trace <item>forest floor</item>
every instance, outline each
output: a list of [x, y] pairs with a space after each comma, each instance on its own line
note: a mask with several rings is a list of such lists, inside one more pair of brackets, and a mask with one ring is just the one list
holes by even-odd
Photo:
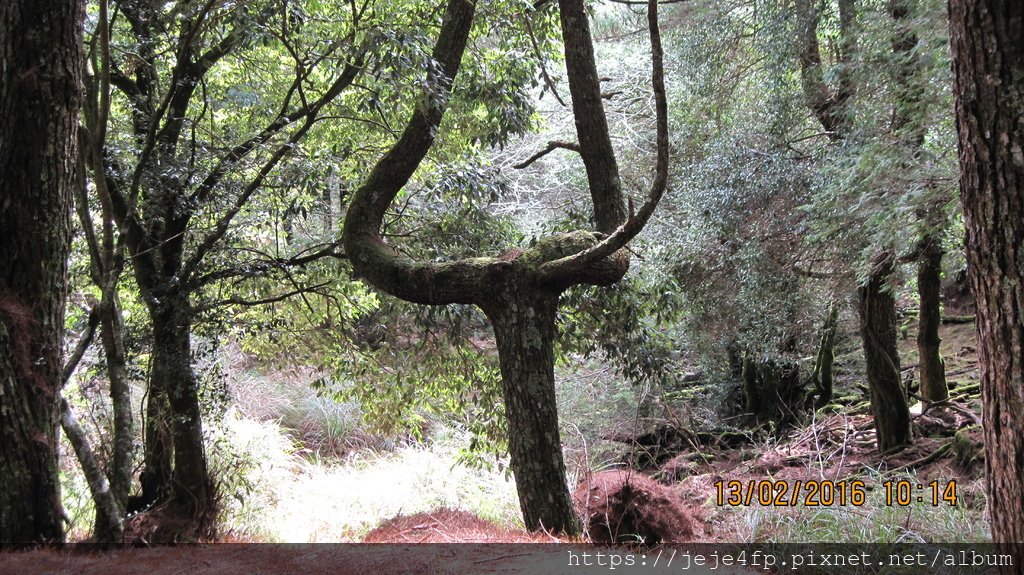
[[[516, 517], [514, 486], [504, 478], [454, 464], [455, 453], [407, 445], [396, 451], [401, 457], [350, 455], [345, 466], [313, 465], [276, 461], [251, 469], [251, 476], [284, 489], [266, 496], [258, 485], [249, 484], [237, 507], [274, 507], [278, 514], [238, 515], [220, 541], [231, 545], [101, 551], [73, 547], [64, 551], [40, 550], [0, 555], [5, 572], [32, 573], [319, 573], [434, 573], [438, 560], [452, 573], [561, 572], [566, 569], [563, 548], [524, 554], [505, 544], [616, 542], [627, 544], [757, 542], [974, 542], [987, 540], [979, 416], [978, 379], [973, 324], [943, 325], [942, 346], [952, 401], [926, 409], [914, 406], [915, 443], [899, 453], [880, 456], [874, 446], [874, 432], [854, 350], [837, 358], [837, 398], [833, 406], [811, 413], [788, 431], [771, 433], [737, 432], [738, 427], [698, 431], [665, 424], [634, 432], [627, 450], [617, 436], [624, 458], [644, 465], [630, 467], [611, 461], [595, 469], [577, 470], [576, 502], [589, 524], [583, 540], [568, 540], [525, 531]], [[364, 549], [295, 545], [252, 545], [264, 540], [268, 522], [274, 525], [277, 541], [338, 541], [398, 544]], [[925, 486], [923, 502], [912, 496], [905, 506], [885, 501], [886, 483], [904, 480]], [[287, 439], [253, 424], [248, 441], [270, 452], [288, 452]], [[915, 377], [916, 351], [912, 332], [899, 343], [907, 381]], [[464, 548], [459, 553], [422, 543], [488, 543], [475, 551]], [[848, 488], [854, 480], [864, 487], [864, 501], [851, 501]], [[412, 505], [395, 494], [417, 492], [432, 494]], [[846, 481], [846, 501], [824, 491]], [[739, 482], [741, 496], [730, 505], [730, 482]], [[765, 484], [771, 484], [767, 505], [760, 501]], [[803, 486], [796, 501], [792, 496], [798, 482]], [[932, 502], [930, 483], [934, 481], [938, 491]]]
[[[873, 423], [854, 353], [837, 361], [837, 398], [832, 406], [807, 415], [799, 425], [776, 435], [741, 434], [730, 428], [717, 433], [664, 425], [634, 435], [631, 460], [647, 463], [640, 469], [610, 465], [604, 470], [584, 471], [577, 480], [576, 504], [589, 520], [588, 540], [599, 542], [719, 542], [800, 542], [823, 541], [872, 542], [967, 542], [988, 540], [982, 479], [983, 461], [978, 380], [973, 324], [944, 324], [942, 349], [951, 394], [950, 401], [926, 407], [919, 403], [912, 407], [915, 440], [911, 448], [882, 456], [876, 450]], [[370, 532], [363, 541], [409, 543], [545, 541], [551, 538], [485, 522], [466, 512], [446, 511], [397, 516]], [[917, 352], [912, 330], [899, 342], [906, 382], [916, 380]], [[730, 482], [738, 482], [741, 492], [730, 500]], [[910, 492], [899, 493], [899, 481], [909, 481]], [[864, 498], [852, 497], [855, 481]]]

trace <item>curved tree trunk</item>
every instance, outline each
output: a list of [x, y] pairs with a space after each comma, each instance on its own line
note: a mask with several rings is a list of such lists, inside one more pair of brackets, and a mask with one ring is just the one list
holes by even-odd
[[554, 353], [555, 321], [560, 294], [538, 289], [521, 289], [512, 283], [483, 308], [493, 324], [499, 354], [505, 407], [508, 423], [508, 442], [511, 464], [526, 527], [531, 531], [541, 529], [562, 533], [579, 533], [579, 523], [566, 482], [565, 468], [559, 431], [554, 379]]
[[879, 452], [885, 453], [909, 444], [912, 438], [909, 408], [901, 380], [897, 344], [897, 330], [894, 297], [885, 284], [893, 270], [894, 254], [883, 250], [873, 257], [871, 274], [867, 282], [859, 288], [859, 314], [865, 357], [871, 409], [874, 420]]
[[[627, 216], [603, 108], [584, 0], [560, 0], [567, 67], [577, 129], [595, 210], [595, 220], [600, 234], [582, 231], [541, 238], [526, 250], [513, 249], [501, 257], [481, 257], [443, 262], [416, 261], [395, 250], [380, 235], [384, 215], [430, 149], [445, 112], [444, 98], [430, 98], [431, 104], [416, 109], [399, 139], [374, 167], [362, 186], [354, 193], [346, 215], [343, 240], [354, 271], [372, 285], [407, 301], [430, 305], [465, 303], [478, 305], [491, 319], [498, 344], [508, 420], [509, 449], [525, 522], [529, 529], [544, 528], [574, 536], [581, 531], [566, 483], [555, 401], [553, 345], [558, 296], [573, 284], [609, 285], [624, 277], [630, 260], [622, 247], [643, 228], [665, 190], [668, 171], [668, 133], [660, 38], [657, 26], [657, 1], [649, 2], [658, 152], [656, 178], [647, 199], [638, 211]], [[472, 26], [476, 4], [462, 0], [449, 0], [432, 55], [446, 78], [441, 87], [448, 90], [457, 73]]]
[[77, 180], [78, 130], [82, 60], [82, 20], [85, 6], [82, 1], [6, 0], [0, 3], [0, 181], [5, 191], [0, 196], [0, 322], [0, 480], [0, 544], [63, 541], [64, 535], [57, 455], [57, 436], [61, 385], [63, 381], [63, 335], [71, 203]]
[[946, 381], [944, 363], [940, 353], [940, 343], [939, 328], [941, 324], [941, 265], [943, 254], [939, 238], [929, 234], [922, 241], [922, 249], [918, 267], [917, 281], [920, 301], [917, 340], [919, 356], [920, 391], [923, 400], [934, 402], [942, 401], [948, 398], [948, 389]]
[[[981, 380], [986, 457], [986, 482], [993, 541], [1000, 543], [1024, 543], [1024, 381], [1024, 222], [1024, 123], [1020, 122], [1024, 103], [1024, 3], [1017, 0], [949, 0], [962, 197], [967, 235], [968, 272], [977, 307], [978, 348]], [[1023, 573], [1024, 567], [1019, 561], [1014, 566], [1003, 568], [1002, 573]]]

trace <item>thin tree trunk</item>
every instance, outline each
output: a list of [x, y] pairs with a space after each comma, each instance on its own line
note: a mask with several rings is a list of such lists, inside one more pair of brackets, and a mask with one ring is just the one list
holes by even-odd
[[[1018, 0], [950, 0], [949, 4], [962, 196], [965, 218], [968, 273], [977, 308], [978, 350], [983, 406], [986, 459], [986, 483], [993, 542], [1005, 544], [1024, 542], [1024, 391], [1024, 152], [1024, 123], [1020, 122], [1024, 103], [1024, 4]], [[1003, 573], [1024, 573], [1024, 565], [1018, 560], [1015, 565], [1002, 568]]]
[[812, 381], [815, 387], [816, 397], [814, 404], [815, 408], [819, 409], [829, 404], [833, 398], [834, 386], [833, 368], [834, 362], [834, 346], [838, 317], [838, 308], [833, 301], [829, 307], [823, 327], [814, 369], [812, 376]]
[[0, 544], [64, 541], [57, 452], [60, 393], [63, 377], [63, 335], [71, 203], [77, 179], [78, 137], [82, 59], [83, 1], [6, 0], [0, 3], [0, 182], [4, 189], [0, 199], [0, 388], [0, 538]]
[[571, 536], [580, 534], [580, 525], [565, 478], [565, 467], [559, 431], [554, 376], [554, 343], [558, 293], [532, 289], [519, 289], [513, 284], [485, 308], [494, 328], [498, 348], [508, 426], [508, 440], [511, 463], [526, 527], [531, 531], [543, 529]]
[[918, 323], [917, 344], [919, 355], [920, 393], [924, 400], [933, 402], [942, 401], [948, 398], [948, 389], [945, 376], [944, 363], [940, 353], [940, 343], [939, 328], [941, 324], [941, 265], [943, 254], [940, 241], [936, 236], [929, 235], [922, 239], [922, 249], [918, 267], [919, 318]]
[[858, 289], [860, 298], [859, 313], [869, 389], [871, 410], [873, 415], [879, 451], [883, 453], [905, 446], [911, 442], [911, 420], [905, 392], [902, 386], [897, 345], [897, 330], [894, 298], [886, 283], [893, 270], [894, 255], [888, 251], [880, 251], [872, 259], [872, 270], [868, 281]]
[[761, 412], [761, 402], [758, 391], [758, 376], [755, 363], [748, 352], [743, 356], [741, 373], [745, 400], [745, 408], [748, 413], [757, 415]]
[[110, 470], [110, 483], [112, 496], [121, 509], [125, 509], [132, 482], [133, 468], [134, 421], [132, 413], [131, 394], [123, 336], [123, 319], [115, 288], [110, 291], [109, 300], [101, 303], [101, 314], [100, 337], [106, 361], [113, 415], [113, 455]]
[[107, 478], [99, 464], [84, 432], [78, 424], [71, 407], [66, 400], [61, 399], [61, 426], [75, 453], [87, 481], [96, 510], [93, 538], [99, 544], [117, 544], [123, 540], [123, 508], [116, 501], [113, 495]]

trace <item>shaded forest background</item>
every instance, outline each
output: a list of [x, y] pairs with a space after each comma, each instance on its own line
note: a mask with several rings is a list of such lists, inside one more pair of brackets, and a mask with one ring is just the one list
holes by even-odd
[[[1019, 390], [1019, 299], [998, 285], [1021, 268], [1013, 202], [964, 214], [964, 146], [974, 90], [955, 84], [948, 6], [933, 0], [607, 2], [494, 0], [477, 2], [264, 0], [155, 3], [139, 0], [101, 0], [84, 4], [84, 32], [67, 45], [80, 116], [65, 131], [64, 213], [66, 257], [50, 257], [5, 236], [10, 272], [0, 292], [4, 434], [9, 436], [0, 542], [79, 540], [141, 544], [189, 541], [402, 541], [531, 540], [537, 530], [598, 541], [992, 541], [1019, 541], [1024, 515], [1011, 505], [990, 525], [991, 494], [1021, 495], [1010, 460], [990, 460], [1000, 440], [1011, 460]], [[860, 481], [870, 487], [863, 505], [727, 505], [721, 481]], [[50, 275], [66, 277], [42, 320], [35, 315], [43, 290], [17, 274], [35, 259], [57, 262]], [[1007, 255], [982, 265], [978, 216], [1006, 213]], [[914, 484], [957, 485], [954, 498], [893, 503], [883, 484], [906, 478]], [[996, 198], [1021, 191], [1010, 159], [1001, 175], [969, 183]], [[1003, 45], [1008, 90], [1020, 97], [1020, 38]], [[30, 393], [14, 387], [35, 357], [51, 372]], [[24, 498], [17, 484], [38, 472], [61, 489]], [[26, 330], [56, 322], [59, 345], [27, 343]], [[1007, 155], [1019, 159], [1019, 121], [1003, 125]], [[26, 454], [41, 454], [41, 471], [14, 472]], [[982, 333], [1003, 334], [1015, 347], [975, 338], [976, 313]], [[997, 309], [1011, 319], [1002, 329], [987, 329]], [[1019, 118], [1020, 100], [994, 99]], [[24, 74], [14, 86], [38, 89]], [[5, 24], [29, 13], [5, 11]]]

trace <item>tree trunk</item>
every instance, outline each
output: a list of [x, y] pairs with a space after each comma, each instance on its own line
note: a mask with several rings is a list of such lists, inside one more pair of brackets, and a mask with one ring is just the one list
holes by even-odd
[[871, 410], [873, 415], [879, 451], [885, 453], [909, 444], [911, 440], [911, 420], [905, 392], [902, 386], [897, 347], [897, 330], [894, 297], [885, 285], [893, 270], [894, 255], [888, 251], [880, 251], [872, 259], [872, 270], [868, 281], [858, 289], [860, 298], [859, 313], [870, 397]]
[[834, 386], [833, 368], [834, 362], [834, 344], [838, 318], [838, 308], [834, 301], [829, 307], [823, 327], [814, 369], [812, 376], [816, 397], [814, 403], [815, 409], [819, 409], [829, 404], [833, 398]]
[[940, 353], [940, 343], [939, 328], [941, 324], [940, 298], [941, 286], [941, 265], [943, 254], [939, 237], [929, 235], [922, 239], [922, 249], [918, 267], [919, 318], [918, 323], [917, 344], [919, 355], [920, 393], [924, 400], [933, 402], [942, 401], [948, 398], [948, 391], [945, 375], [944, 363]]
[[565, 478], [565, 467], [559, 431], [554, 376], [554, 351], [555, 323], [559, 293], [535, 289], [523, 289], [512, 283], [484, 308], [493, 325], [498, 348], [508, 427], [508, 441], [510, 457], [526, 528], [531, 531], [542, 529], [571, 536], [580, 534], [580, 524]]
[[[966, 242], [969, 276], [975, 298], [986, 456], [988, 506], [993, 539], [997, 543], [1024, 542], [1024, 381], [1024, 213], [1024, 124], [1020, 119], [1024, 104], [1024, 4], [1018, 0], [949, 0], [962, 197], [967, 235]], [[1024, 564], [1003, 568], [1004, 573], [1024, 573]]]
[[207, 511], [211, 510], [209, 477], [202, 435], [201, 413], [198, 396], [198, 381], [192, 368], [190, 335], [191, 325], [191, 308], [185, 295], [169, 293], [149, 306], [153, 322], [153, 343], [146, 429], [146, 468], [142, 478], [144, 503], [149, 504], [169, 498], [195, 520], [202, 522]]
[[123, 336], [123, 319], [115, 288], [110, 290], [107, 300], [101, 303], [100, 336], [106, 361], [113, 415], [113, 453], [109, 477], [112, 496], [121, 509], [126, 509], [133, 473], [133, 462], [134, 422], [132, 414], [131, 394]]
[[[346, 213], [343, 241], [354, 272], [379, 289], [411, 302], [432, 305], [467, 303], [479, 305], [492, 321], [498, 344], [509, 429], [509, 448], [526, 527], [578, 535], [580, 527], [565, 480], [555, 401], [553, 344], [558, 296], [565, 288], [577, 284], [608, 286], [621, 279], [628, 269], [628, 257], [622, 248], [643, 228], [666, 188], [668, 175], [668, 126], [656, 1], [648, 3], [658, 147], [655, 178], [648, 199], [627, 219], [607, 129], [583, 0], [559, 0], [567, 67], [581, 152], [588, 174], [599, 234], [581, 231], [541, 238], [526, 250], [513, 249], [498, 258], [478, 257], [438, 262], [417, 261], [396, 250], [380, 236], [385, 213], [421, 163], [433, 143], [445, 111], [444, 104], [417, 107], [399, 139], [376, 164], [352, 198]], [[449, 0], [432, 54], [447, 79], [455, 79], [472, 28], [476, 2]]]
[[742, 378], [746, 412], [752, 414], [758, 414], [761, 410], [761, 403], [758, 391], [757, 377], [757, 372], [754, 360], [753, 360], [748, 352], [743, 356], [741, 373]]
[[88, 484], [93, 501], [96, 508], [93, 535], [94, 542], [104, 545], [117, 544], [123, 541], [123, 507], [116, 502], [111, 491], [110, 484], [99, 464], [84, 431], [80, 427], [68, 402], [61, 399], [61, 426], [76, 455]]
[[71, 202], [77, 179], [78, 124], [82, 62], [81, 32], [84, 4], [80, 1], [6, 0], [0, 3], [0, 180], [4, 190], [0, 200], [0, 330], [0, 488], [0, 544], [63, 541], [64, 535], [57, 455], [60, 391], [63, 379], [64, 308]]
[[770, 359], [755, 361], [748, 352], [744, 359], [742, 373], [747, 412], [755, 415], [758, 419], [782, 423], [792, 421], [799, 402], [799, 367], [793, 362]]
[[[129, 513], [139, 512], [157, 503], [168, 499], [172, 490], [173, 456], [173, 447], [171, 425], [171, 415], [167, 397], [167, 390], [161, 386], [166, 385], [166, 381], [151, 376], [147, 388], [144, 429], [144, 467], [140, 474], [141, 494], [137, 497], [132, 497], [126, 509]], [[151, 360], [154, 370], [158, 359], [154, 350]]]

